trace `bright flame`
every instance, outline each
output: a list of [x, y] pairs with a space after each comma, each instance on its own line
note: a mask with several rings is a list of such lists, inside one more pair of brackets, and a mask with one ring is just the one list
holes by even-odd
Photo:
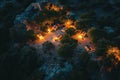
[[43, 36], [38, 34], [37, 37], [40, 39], [38, 40], [43, 40], [45, 38]]
[[53, 39], [54, 43], [56, 41], [60, 41], [62, 37], [62, 35], [58, 36], [54, 36]]
[[73, 21], [69, 19], [64, 23], [65, 27], [70, 28], [72, 28], [76, 29], [74, 25], [73, 26]]
[[86, 32], [80, 31], [74, 35], [73, 38], [79, 40], [84, 40], [85, 34], [86, 36]]
[[59, 38], [58, 37], [54, 37], [53, 40], [54, 41], [59, 41]]
[[82, 39], [84, 37], [82, 35], [78, 35], [78, 38]]
[[48, 28], [47, 32], [48, 31], [49, 34], [52, 30], [51, 28]]
[[120, 61], [120, 49], [117, 48], [119, 47], [110, 47], [107, 52], [109, 56], [110, 55], [113, 54], [118, 61]]
[[56, 30], [58, 28], [56, 27], [48, 27], [47, 32], [48, 30], [48, 34], [49, 33]]

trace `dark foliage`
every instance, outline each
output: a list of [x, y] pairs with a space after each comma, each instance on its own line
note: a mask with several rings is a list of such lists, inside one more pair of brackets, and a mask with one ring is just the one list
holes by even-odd
[[33, 71], [37, 70], [37, 69], [40, 65], [41, 64], [38, 58], [38, 56], [34, 48], [27, 46], [23, 46], [25, 47], [17, 48], [12, 48], [9, 50], [10, 51], [4, 54], [0, 57], [0, 77], [1, 75], [0, 79], [3, 80], [9, 80], [7, 79], [14, 80], [25, 80]]

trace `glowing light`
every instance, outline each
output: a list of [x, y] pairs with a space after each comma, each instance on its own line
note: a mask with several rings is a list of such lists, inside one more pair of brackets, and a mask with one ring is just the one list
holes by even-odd
[[70, 25], [69, 28], [73, 28], [75, 29], [77, 28], [73, 25]]
[[70, 28], [72, 28], [76, 29], [77, 28], [73, 25], [73, 21], [69, 19], [64, 23], [65, 27]]
[[120, 61], [120, 49], [117, 48], [119, 47], [110, 47], [107, 52], [109, 56], [110, 55], [113, 54], [118, 61]]
[[80, 31], [73, 36], [72, 37], [77, 40], [84, 40], [84, 38], [86, 34], [86, 32]]
[[62, 37], [62, 35], [58, 36], [54, 36], [53, 39], [54, 43], [56, 41], [60, 41]]
[[48, 28], [47, 32], [48, 31], [49, 34], [52, 30], [51, 28]]
[[90, 48], [86, 46], [84, 46], [84, 47], [86, 51], [90, 51]]
[[54, 37], [53, 40], [54, 41], [59, 41], [59, 38], [58, 37]]
[[58, 6], [54, 5], [52, 5], [51, 9], [55, 11], [60, 11], [60, 8]]
[[78, 38], [82, 39], [84, 37], [82, 35], [78, 35]]
[[50, 5], [52, 4], [49, 3], [44, 7], [49, 10], [59, 11], [63, 9], [63, 7], [62, 6], [58, 6], [54, 4]]
[[56, 30], [58, 28], [56, 27], [48, 27], [47, 32], [49, 33]]
[[45, 38], [43, 36], [38, 34], [37, 37], [40, 39], [38, 40], [43, 40]]
[[68, 20], [65, 22], [65, 26], [69, 26], [73, 23], [72, 20], [68, 19], [70, 20]]

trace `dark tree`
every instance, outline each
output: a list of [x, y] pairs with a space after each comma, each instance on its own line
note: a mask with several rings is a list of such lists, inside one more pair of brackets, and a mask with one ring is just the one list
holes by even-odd
[[90, 38], [93, 43], [97, 43], [98, 40], [104, 37], [105, 33], [104, 35], [104, 31], [101, 30], [94, 27], [93, 27], [89, 29], [87, 33], [89, 38]]
[[64, 44], [61, 46], [60, 47], [58, 50], [59, 55], [64, 58], [67, 58], [72, 57], [74, 50], [71, 46], [72, 45], [65, 43], [67, 44]]
[[70, 35], [71, 36], [75, 34], [75, 29], [73, 28], [69, 28], [66, 30], [66, 34]]
[[38, 66], [39, 68], [41, 63], [36, 52], [34, 48], [27, 46], [25, 46], [21, 48], [15, 48], [13, 47], [9, 50], [10, 51], [0, 57], [0, 75], [1, 75], [0, 79], [3, 80], [24, 80], [31, 74], [32, 74], [33, 71], [38, 69]]
[[74, 49], [77, 45], [77, 43], [78, 41], [72, 38], [68, 35], [64, 35], [62, 39], [61, 40], [62, 45], [63, 44], [67, 43], [70, 44]]
[[47, 41], [42, 44], [43, 45], [43, 49], [45, 53], [46, 52], [50, 50], [55, 48], [55, 47], [51, 42]]

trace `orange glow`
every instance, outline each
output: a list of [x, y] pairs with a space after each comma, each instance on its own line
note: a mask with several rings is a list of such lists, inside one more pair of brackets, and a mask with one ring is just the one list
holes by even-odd
[[60, 11], [60, 8], [58, 6], [54, 5], [52, 5], [51, 9], [55, 11]]
[[82, 39], [84, 37], [82, 35], [78, 35], [78, 38]]
[[76, 29], [77, 28], [73, 25], [73, 21], [69, 19], [64, 23], [65, 27], [70, 28], [72, 28]]
[[53, 30], [50, 28], [47, 29], [48, 33], [49, 33]]
[[54, 4], [52, 4], [52, 7], [50, 3], [49, 3], [44, 7], [49, 10], [59, 11], [63, 9], [63, 7], [62, 6], [58, 6]]
[[38, 40], [43, 40], [45, 38], [43, 36], [38, 34], [37, 37], [40, 39]]
[[84, 40], [84, 38], [86, 34], [86, 32], [80, 31], [72, 37], [75, 39], [80, 40]]
[[109, 56], [110, 55], [113, 54], [118, 61], [120, 61], [120, 49], [117, 48], [119, 47], [110, 47], [107, 52]]
[[60, 41], [62, 37], [62, 35], [58, 36], [54, 36], [53, 39], [54, 43], [56, 41]]
[[59, 41], [59, 38], [58, 37], [54, 37], [53, 40], [54, 41]]
[[75, 29], [77, 28], [73, 25], [70, 25], [69, 28], [73, 28]]
[[42, 25], [46, 26], [44, 25], [48, 24], [50, 25], [54, 23], [53, 22], [52, 20], [44, 20], [46, 21], [42, 22]]
[[49, 33], [56, 30], [58, 28], [56, 27], [48, 27], [47, 32]]

